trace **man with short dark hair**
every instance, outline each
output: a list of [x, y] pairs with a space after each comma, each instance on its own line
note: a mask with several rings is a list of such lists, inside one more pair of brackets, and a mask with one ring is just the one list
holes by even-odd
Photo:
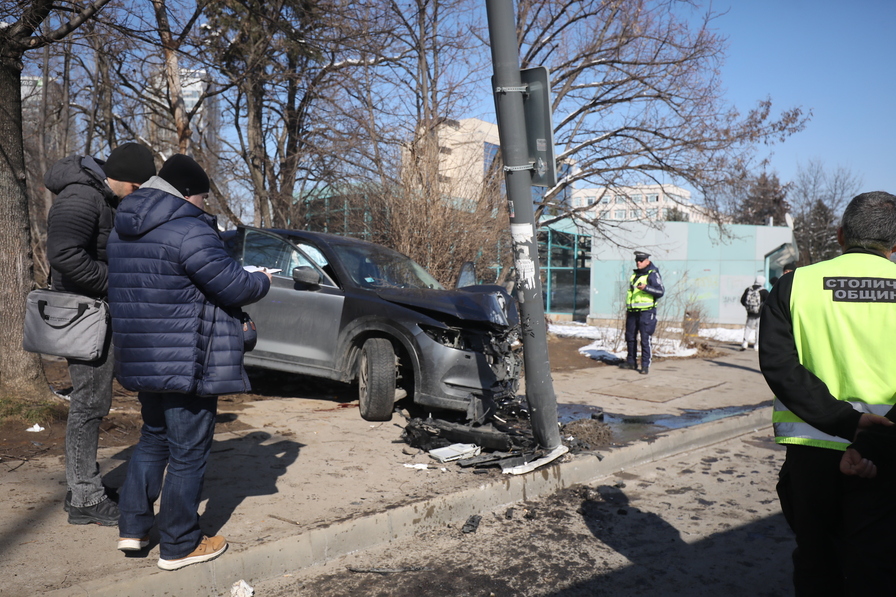
[[648, 374], [652, 355], [651, 338], [656, 328], [656, 301], [664, 295], [664, 288], [659, 270], [650, 260], [650, 255], [642, 251], [635, 251], [636, 266], [630, 278], [626, 299], [626, 329], [625, 336], [627, 348], [627, 359], [619, 368], [637, 370], [637, 358], [638, 336], [640, 336], [641, 354], [641, 374]]
[[[101, 298], [107, 295], [108, 275], [106, 246], [118, 202], [156, 173], [153, 156], [150, 150], [138, 143], [127, 143], [114, 149], [104, 162], [89, 156], [69, 156], [55, 163], [44, 176], [46, 188], [57, 195], [48, 214], [47, 255], [51, 268], [50, 283], [52, 289]], [[117, 523], [119, 514], [117, 505], [107, 497], [96, 460], [100, 424], [111, 408], [113, 367], [108, 341], [100, 358], [91, 362], [67, 359], [72, 387], [66, 430], [65, 459], [68, 490], [64, 504], [70, 524], [96, 524], [111, 526]]]
[[[797, 595], [896, 595], [896, 464], [893, 460], [896, 381], [889, 344], [896, 334], [896, 265], [888, 259], [896, 249], [896, 196], [882, 192], [861, 193], [847, 205], [837, 237], [844, 253], [835, 258], [800, 268], [782, 276], [772, 290], [761, 315], [762, 342], [759, 351], [760, 369], [776, 397], [773, 414], [775, 441], [788, 447], [779, 478], [778, 493], [785, 517], [796, 536], [793, 579]], [[883, 460], [872, 454], [868, 435], [889, 437], [889, 448], [882, 451]]]
[[[178, 153], [167, 160], [156, 177], [122, 202], [115, 219], [115, 228], [109, 240], [109, 293], [116, 361], [116, 377], [124, 388], [138, 392], [143, 422], [141, 437], [129, 461], [126, 479], [121, 489], [118, 549], [127, 552], [147, 548], [151, 527], [157, 526], [160, 538], [159, 568], [173, 570], [213, 559], [225, 552], [228, 542], [221, 536], [205, 537], [200, 530], [198, 512], [204, 476], [214, 434], [217, 396], [251, 391], [243, 363], [245, 345], [239, 307], [260, 300], [270, 288], [271, 274], [266, 271], [247, 272], [226, 251], [214, 217], [203, 210], [211, 182], [203, 169], [190, 157]], [[153, 506], [161, 493], [158, 517]]]

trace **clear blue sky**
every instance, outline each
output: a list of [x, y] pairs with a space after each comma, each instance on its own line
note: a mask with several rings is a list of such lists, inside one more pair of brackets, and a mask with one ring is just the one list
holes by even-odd
[[861, 191], [880, 190], [896, 193], [896, 0], [715, 0], [713, 10], [727, 13], [715, 22], [714, 28], [729, 41], [723, 77], [729, 100], [743, 112], [755, 105], [756, 100], [770, 96], [777, 109], [799, 106], [814, 111], [806, 130], [771, 148], [761, 147], [762, 152], [772, 151], [771, 167], [784, 183], [795, 176], [799, 164], [812, 159], [821, 159], [828, 168], [847, 167], [863, 179]]

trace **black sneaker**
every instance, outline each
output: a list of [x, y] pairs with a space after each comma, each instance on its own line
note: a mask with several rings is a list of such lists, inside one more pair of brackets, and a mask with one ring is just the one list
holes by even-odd
[[647, 367], [642, 367], [641, 371], [640, 369], [640, 374], [644, 375], [648, 374], [649, 370], [649, 368]]
[[[117, 504], [119, 500], [118, 489], [104, 485], [103, 486], [106, 498], [111, 500]], [[65, 496], [64, 503], [64, 511], [68, 513], [71, 509], [72, 492], [69, 488]]]
[[619, 369], [633, 370], [637, 369], [637, 365], [630, 363], [626, 362], [619, 365]]
[[75, 525], [98, 524], [102, 526], [117, 526], [120, 514], [118, 507], [114, 502], [109, 499], [105, 499], [96, 505], [85, 507], [78, 507], [70, 506], [68, 517], [68, 522]]

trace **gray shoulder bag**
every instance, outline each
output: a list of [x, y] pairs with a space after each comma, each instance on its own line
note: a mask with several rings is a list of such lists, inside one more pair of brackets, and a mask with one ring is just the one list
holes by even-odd
[[110, 318], [108, 306], [104, 300], [71, 293], [46, 289], [37, 289], [30, 292], [27, 297], [24, 327], [23, 349], [27, 351], [79, 360], [90, 361], [98, 359], [103, 353]]

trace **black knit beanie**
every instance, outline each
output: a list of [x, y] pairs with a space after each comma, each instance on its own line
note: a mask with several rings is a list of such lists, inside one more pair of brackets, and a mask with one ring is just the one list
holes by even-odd
[[159, 172], [159, 176], [169, 183], [185, 197], [207, 193], [210, 188], [210, 182], [208, 176], [199, 164], [189, 156], [182, 154], [175, 154], [166, 161]]
[[119, 181], [142, 184], [157, 173], [152, 153], [148, 148], [140, 144], [131, 142], [117, 147], [110, 153], [106, 161], [102, 164], [102, 168], [107, 178]]

